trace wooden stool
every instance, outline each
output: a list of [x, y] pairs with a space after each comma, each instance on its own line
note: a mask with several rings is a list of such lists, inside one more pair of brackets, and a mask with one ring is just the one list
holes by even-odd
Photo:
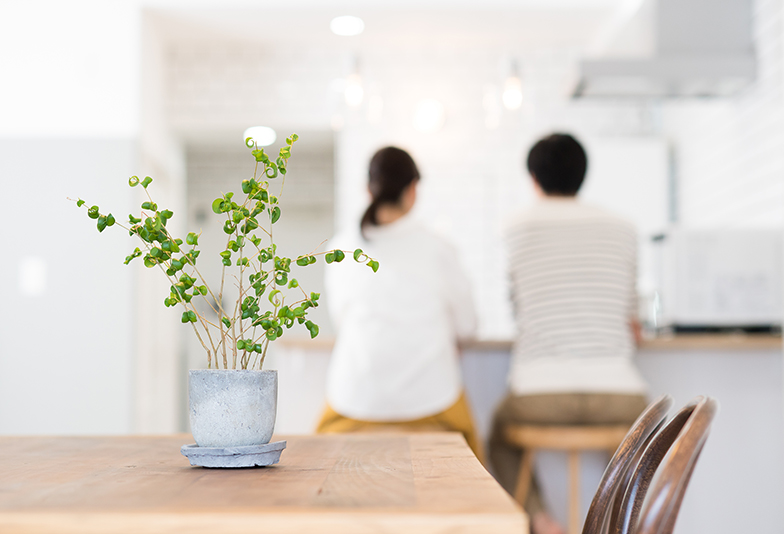
[[568, 456], [569, 474], [569, 519], [568, 530], [569, 534], [579, 534], [580, 527], [580, 452], [591, 450], [607, 451], [612, 456], [631, 427], [624, 425], [610, 425], [606, 426], [590, 425], [509, 425], [504, 430], [505, 439], [509, 444], [522, 448], [524, 452], [522, 459], [515, 492], [515, 499], [523, 506], [531, 484], [533, 463], [536, 450], [543, 449], [566, 451]]

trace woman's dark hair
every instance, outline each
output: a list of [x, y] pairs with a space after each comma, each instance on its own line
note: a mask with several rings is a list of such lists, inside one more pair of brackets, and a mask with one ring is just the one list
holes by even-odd
[[530, 150], [527, 160], [527, 167], [529, 172], [547, 195], [570, 196], [576, 195], [583, 182], [587, 167], [587, 159], [585, 151], [578, 141], [568, 134], [552, 134], [538, 141]]
[[364, 236], [364, 229], [369, 225], [378, 225], [377, 212], [380, 206], [387, 204], [395, 205], [399, 203], [406, 188], [411, 184], [419, 179], [420, 175], [414, 160], [407, 152], [399, 148], [390, 146], [378, 150], [371, 159], [369, 167], [369, 188], [372, 199], [361, 220], [360, 229]]

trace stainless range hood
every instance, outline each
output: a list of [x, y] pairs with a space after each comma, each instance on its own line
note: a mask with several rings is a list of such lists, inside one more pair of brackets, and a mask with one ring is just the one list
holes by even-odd
[[624, 44], [628, 45], [630, 37], [626, 34], [620, 45], [608, 46], [607, 57], [585, 60], [580, 63], [578, 82], [573, 91], [573, 97], [629, 97], [652, 98], [701, 97], [721, 97], [735, 94], [753, 82], [757, 70], [752, 38], [752, 0], [647, 0], [639, 6], [636, 26], [630, 23], [618, 29], [618, 33], [645, 33], [645, 29], [651, 35], [648, 53], [635, 57], [624, 57]]

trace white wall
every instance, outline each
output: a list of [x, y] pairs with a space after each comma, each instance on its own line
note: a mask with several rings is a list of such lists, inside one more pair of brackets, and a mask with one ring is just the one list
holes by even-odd
[[[89, 205], [98, 204], [104, 213], [112, 212], [120, 222], [130, 212], [132, 201], [127, 179], [135, 164], [136, 145], [132, 139], [52, 139], [0, 140], [0, 180], [3, 185], [3, 207], [0, 211], [2, 246], [0, 266], [0, 291], [5, 299], [0, 311], [0, 419], [0, 434], [80, 434], [129, 433], [132, 429], [131, 383], [133, 379], [132, 352], [134, 344], [131, 287], [133, 270], [122, 263], [134, 246], [126, 232], [116, 226], [99, 233], [83, 207], [79, 209], [66, 198], [84, 198]], [[25, 258], [38, 258], [46, 268], [39, 295], [25, 295], [19, 285], [20, 269]]]
[[140, 26], [141, 14], [136, 2], [91, 0], [47, 1], [4, 0], [0, 6], [0, 72], [4, 81], [0, 87], [0, 137], [47, 138], [109, 136], [131, 138], [138, 132], [140, 106], [139, 91]]
[[679, 187], [679, 217], [683, 227], [767, 227], [781, 228], [784, 223], [784, 38], [784, 4], [779, 0], [756, 0], [753, 14], [755, 43], [758, 62], [758, 74], [756, 83], [738, 97], [730, 100], [706, 101], [690, 101], [666, 104], [664, 112], [664, 129], [675, 145]]

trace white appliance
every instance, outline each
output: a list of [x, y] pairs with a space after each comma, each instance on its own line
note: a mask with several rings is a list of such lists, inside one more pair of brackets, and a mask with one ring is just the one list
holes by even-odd
[[654, 276], [657, 288], [652, 303], [655, 326], [687, 330], [691, 329], [736, 328], [754, 329], [759, 328], [780, 328], [782, 323], [782, 267], [782, 232], [773, 230], [722, 230], [696, 231], [676, 230], [654, 238]]

